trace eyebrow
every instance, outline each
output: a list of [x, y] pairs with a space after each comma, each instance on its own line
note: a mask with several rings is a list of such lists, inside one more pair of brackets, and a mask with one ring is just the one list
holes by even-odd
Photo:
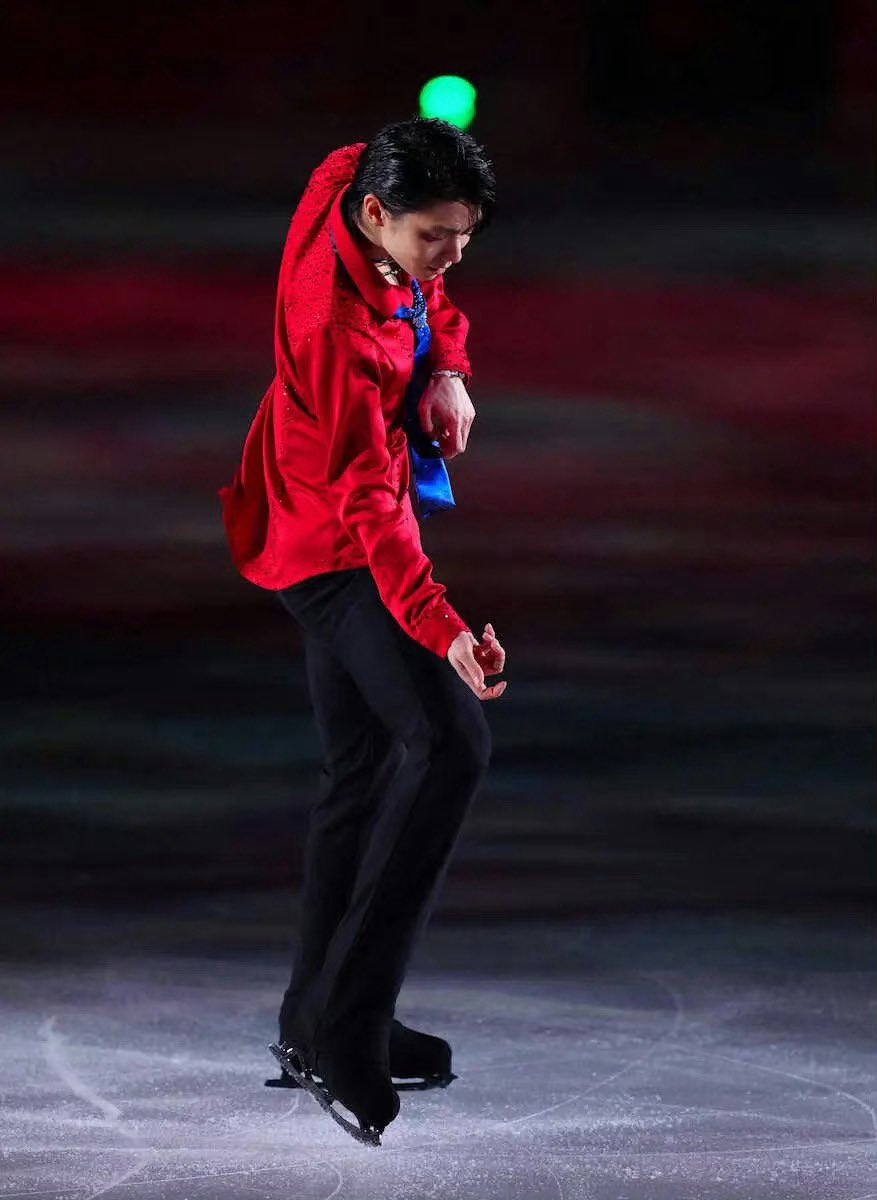
[[455, 228], [442, 226], [437, 224], [431, 226], [431, 230], [437, 230], [448, 233], [460, 233], [465, 235], [471, 233], [476, 223], [475, 223], [467, 229], [461, 230]]

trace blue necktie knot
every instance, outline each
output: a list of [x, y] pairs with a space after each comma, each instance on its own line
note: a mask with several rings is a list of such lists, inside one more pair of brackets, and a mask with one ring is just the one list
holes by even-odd
[[416, 336], [415, 357], [417, 361], [428, 351], [431, 339], [431, 334], [427, 317], [427, 304], [418, 280], [412, 277], [411, 284], [414, 300], [413, 306], [400, 306], [394, 315], [398, 318], [411, 320]]

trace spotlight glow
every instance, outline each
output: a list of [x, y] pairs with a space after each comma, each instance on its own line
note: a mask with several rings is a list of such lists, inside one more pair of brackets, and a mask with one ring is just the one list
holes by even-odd
[[421, 116], [431, 118], [440, 118], [464, 130], [470, 125], [475, 115], [477, 93], [475, 87], [467, 80], [459, 76], [451, 75], [442, 75], [431, 79], [422, 88], [419, 98]]

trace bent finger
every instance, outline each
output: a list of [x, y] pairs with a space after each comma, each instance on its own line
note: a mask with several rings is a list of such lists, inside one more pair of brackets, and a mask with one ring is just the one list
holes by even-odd
[[480, 694], [481, 700], [489, 700], [496, 699], [503, 694], [507, 686], [507, 681], [502, 681], [485, 689]]
[[465, 446], [465, 439], [464, 439], [461, 425], [459, 421], [454, 421], [447, 425], [448, 438], [444, 439], [447, 445], [457, 453], [461, 452]]

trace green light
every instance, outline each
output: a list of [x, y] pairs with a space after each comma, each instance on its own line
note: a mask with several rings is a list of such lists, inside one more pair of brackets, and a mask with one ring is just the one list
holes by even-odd
[[442, 75], [429, 80], [421, 90], [419, 98], [421, 116], [429, 118], [440, 118], [462, 129], [467, 128], [474, 118], [476, 102], [476, 89], [467, 79], [453, 75]]

